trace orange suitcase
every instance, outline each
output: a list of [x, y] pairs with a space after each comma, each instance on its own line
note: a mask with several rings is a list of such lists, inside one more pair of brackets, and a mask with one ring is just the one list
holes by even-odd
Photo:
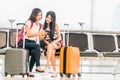
[[79, 70], [80, 64], [80, 53], [79, 48], [75, 47], [62, 47], [60, 51], [60, 76], [63, 77], [63, 74], [67, 75], [69, 78], [71, 74], [78, 74], [79, 78], [80, 76]]

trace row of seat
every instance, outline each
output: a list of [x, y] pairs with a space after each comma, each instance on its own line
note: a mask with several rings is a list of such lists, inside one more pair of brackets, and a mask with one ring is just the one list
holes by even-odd
[[[105, 57], [120, 57], [120, 53], [117, 49], [116, 51], [115, 37], [112, 35], [97, 34], [94, 34], [90, 37], [92, 37], [92, 41], [89, 41], [93, 43], [93, 50], [90, 51], [89, 48], [88, 39], [88, 35], [84, 33], [85, 34], [81, 33], [69, 33], [69, 46], [74, 46], [79, 47], [79, 48], [81, 52], [81, 57], [97, 57], [101, 54]], [[117, 43], [119, 49], [120, 47], [120, 35], [116, 35], [117, 39]], [[67, 35], [68, 35], [66, 32], [65, 37], [65, 41], [67, 41]]]
[[[115, 37], [112, 35], [99, 34], [95, 34], [91, 35], [92, 39], [92, 41], [89, 41], [88, 34], [86, 33], [69, 33], [69, 46], [74, 46], [79, 48], [81, 53], [81, 55], [80, 53], [81, 57], [97, 57], [101, 54], [105, 57], [120, 57], [120, 52], [117, 50], [115, 42]], [[0, 31], [0, 38], [1, 36], [0, 43], [0, 50], [1, 50], [8, 47], [15, 48], [16, 40], [16, 31], [15, 29], [11, 29], [10, 31], [9, 29], [9, 43], [7, 43], [8, 37], [8, 32], [1, 30]], [[67, 39], [68, 33], [63, 33], [61, 34], [64, 39], [62, 40], [65, 40], [65, 45], [67, 45]], [[119, 49], [120, 47], [120, 35], [116, 35], [117, 39], [117, 45]], [[93, 43], [93, 50], [90, 50], [90, 47], [92, 47], [91, 45], [89, 48], [90, 43]], [[5, 54], [5, 52], [0, 52], [1, 54]], [[57, 50], [58, 55], [59, 53], [59, 51], [61, 50]]]

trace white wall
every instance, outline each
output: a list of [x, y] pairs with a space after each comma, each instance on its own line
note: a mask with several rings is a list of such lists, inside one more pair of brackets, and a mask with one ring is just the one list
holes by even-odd
[[[116, 24], [116, 18], [117, 20], [119, 16], [119, 21], [120, 19], [120, 14], [117, 14], [120, 12], [120, 8], [119, 10], [118, 5], [120, 5], [120, 0], [94, 0], [94, 22], [93, 26], [94, 24], [94, 29], [97, 30], [112, 30], [113, 31], [114, 30], [119, 30], [120, 28], [118, 29], [118, 24], [119, 25], [118, 22]], [[119, 22], [120, 23], [120, 20]]]
[[[70, 23], [71, 27], [74, 27], [74, 30], [76, 27], [76, 29], [80, 28], [78, 24], [78, 22], [82, 21], [86, 23], [85, 28], [90, 28], [88, 27], [90, 24], [90, 0], [1, 0], [0, 3], [0, 27], [9, 27], [10, 23], [9, 25], [8, 19], [16, 19], [16, 22], [25, 22], [25, 20], [27, 20], [33, 8], [38, 7], [42, 9], [44, 15], [43, 16], [45, 17], [46, 12], [50, 10], [52, 10], [56, 12], [57, 17], [57, 21], [61, 27], [62, 28], [64, 23]], [[44, 18], [43, 17], [42, 23], [44, 22]]]
[[[83, 21], [81, 22], [85, 22], [84, 30], [85, 29], [90, 29], [91, 25], [90, 23], [91, 17], [91, 0], [0, 0], [0, 27], [10, 27], [10, 22], [9, 24], [8, 19], [16, 19], [16, 23], [19, 22], [25, 22], [28, 18], [33, 8], [38, 7], [42, 9], [44, 15], [42, 16], [45, 17], [46, 11], [52, 10], [56, 12], [57, 17], [57, 21], [61, 27], [62, 28], [64, 28], [63, 24], [65, 23], [69, 23], [70, 25], [70, 29], [80, 29], [78, 22]], [[120, 23], [119, 25], [120, 16], [119, 12], [120, 12], [118, 7], [120, 4], [120, 0], [93, 0], [94, 4], [93, 21], [93, 26], [92, 26], [94, 30], [118, 30], [120, 29], [119, 27]], [[41, 22], [43, 23], [44, 22], [44, 18], [43, 18]], [[14, 25], [15, 27], [15, 24]]]

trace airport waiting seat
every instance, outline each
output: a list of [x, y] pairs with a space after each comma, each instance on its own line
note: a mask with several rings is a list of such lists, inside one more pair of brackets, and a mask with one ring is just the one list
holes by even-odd
[[[10, 36], [9, 39], [9, 46], [13, 48], [17, 47], [16, 46], [16, 29], [12, 29], [8, 32], [10, 32], [9, 35]], [[60, 54], [60, 49], [56, 51], [56, 56], [59, 56], [60, 55], [59, 52]], [[63, 39], [63, 35], [61, 34], [62, 39]], [[44, 52], [46, 53], [46, 51]], [[47, 54], [45, 54], [45, 55], [46, 55]]]
[[119, 50], [120, 48], [120, 35], [117, 35], [117, 39], [118, 45], [117, 43]]
[[111, 35], [93, 35], [93, 37], [94, 49], [100, 53], [102, 53], [104, 57], [120, 57], [120, 52], [114, 52], [116, 49], [114, 37]]
[[[92, 51], [85, 51], [88, 50], [88, 38], [87, 34], [79, 33], [69, 33], [69, 46], [71, 46], [78, 47], [80, 50], [80, 56], [83, 57], [98, 57], [98, 54], [96, 52]], [[67, 37], [68, 33], [66, 33], [65, 36], [65, 45], [67, 45]]]
[[5, 51], [7, 50], [3, 49], [7, 47], [7, 32], [5, 31], [0, 31], [0, 39], [1, 37], [0, 42], [0, 55], [3, 55], [7, 52]]
[[11, 29], [9, 32], [9, 47], [15, 48], [16, 46], [16, 29]]

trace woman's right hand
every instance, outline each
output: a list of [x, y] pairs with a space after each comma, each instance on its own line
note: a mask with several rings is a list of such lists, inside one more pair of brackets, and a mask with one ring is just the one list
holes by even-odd
[[44, 31], [43, 29], [39, 31], [38, 34], [39, 35], [46, 35], [47, 34], [45, 30]]
[[42, 30], [38, 32], [38, 35], [41, 41], [42, 40], [45, 38], [46, 34], [47, 33], [43, 30]]

